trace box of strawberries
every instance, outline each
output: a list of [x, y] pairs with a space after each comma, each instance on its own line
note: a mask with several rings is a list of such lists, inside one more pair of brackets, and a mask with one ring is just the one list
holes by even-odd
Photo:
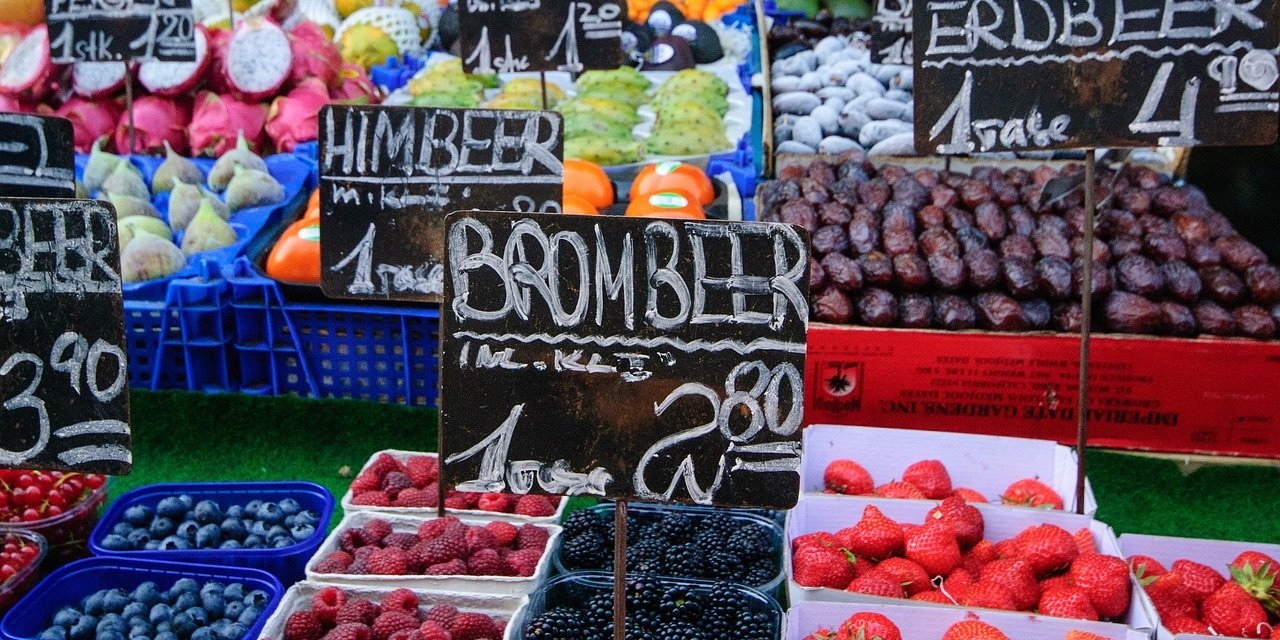
[[883, 640], [938, 638], [945, 640], [1004, 640], [1034, 638], [1042, 640], [1142, 640], [1148, 637], [1145, 633], [1118, 625], [1079, 620], [1067, 620], [1046, 616], [948, 608], [924, 608], [899, 605], [803, 602], [788, 609], [785, 640], [836, 640], [842, 638], [879, 638]]

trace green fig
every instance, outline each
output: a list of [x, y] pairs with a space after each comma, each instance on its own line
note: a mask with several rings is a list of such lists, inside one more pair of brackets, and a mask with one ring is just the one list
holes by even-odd
[[215, 210], [209, 202], [203, 201], [195, 217], [186, 229], [182, 243], [182, 250], [188, 257], [201, 252], [219, 249], [235, 243], [238, 239], [234, 230]]
[[119, 247], [122, 252], [130, 241], [141, 234], [151, 234], [172, 241], [172, 232], [164, 222], [158, 219], [145, 216], [131, 216], [118, 220], [117, 224], [119, 239]]
[[135, 233], [134, 237], [121, 252], [121, 264], [122, 278], [124, 282], [139, 282], [172, 276], [186, 265], [186, 257], [180, 249], [170, 241], [148, 232]]
[[131, 163], [125, 161], [119, 163], [98, 189], [104, 192], [129, 195], [141, 199], [149, 200], [151, 195], [145, 183]]
[[108, 139], [104, 136], [93, 143], [88, 162], [83, 173], [83, 180], [86, 191], [91, 194], [100, 191], [104, 183], [114, 170], [122, 164], [136, 172], [136, 168], [125, 159], [120, 156], [102, 150], [102, 144]]
[[225, 195], [227, 208], [232, 212], [251, 207], [273, 204], [284, 199], [285, 195], [283, 187], [269, 174], [264, 171], [239, 167], [235, 167], [233, 177], [227, 185]]
[[117, 220], [135, 216], [144, 216], [158, 219], [162, 218], [159, 212], [148, 200], [134, 197], [126, 194], [116, 193], [107, 191], [108, 201], [112, 204], [116, 211]]
[[266, 172], [267, 168], [264, 160], [249, 149], [247, 141], [243, 135], [243, 131], [239, 131], [236, 147], [223, 154], [215, 163], [208, 177], [208, 186], [216, 192], [220, 193], [225, 190], [233, 177], [235, 168], [240, 167]]
[[183, 230], [189, 225], [204, 201], [208, 201], [217, 213], [225, 220], [229, 217], [229, 212], [225, 204], [212, 193], [194, 184], [190, 184], [179, 178], [175, 178], [175, 185], [170, 195], [168, 215], [169, 225], [175, 230]]
[[79, 180], [75, 180], [75, 199], [89, 199], [89, 193], [84, 184], [84, 183]]
[[192, 161], [174, 152], [169, 143], [165, 140], [166, 159], [157, 169], [152, 178], [152, 192], [159, 193], [171, 191], [174, 187], [175, 180], [179, 178], [183, 181], [195, 185], [200, 184], [204, 179], [204, 175]]

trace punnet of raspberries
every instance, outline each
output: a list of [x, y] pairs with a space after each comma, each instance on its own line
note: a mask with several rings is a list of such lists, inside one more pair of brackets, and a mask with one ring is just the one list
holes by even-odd
[[[938, 500], [953, 496], [959, 497], [966, 502], [990, 502], [987, 498], [976, 490], [954, 486], [947, 468], [939, 460], [921, 460], [907, 466], [900, 478], [877, 485], [869, 472], [857, 462], [847, 459], [837, 459], [828, 464], [824, 472], [824, 492], [829, 493], [907, 499], [929, 499]], [[1061, 496], [1051, 487], [1034, 477], [1014, 481], [1000, 496], [1000, 502], [1009, 505], [1061, 510], [1065, 507]]]
[[1168, 568], [1149, 556], [1137, 555], [1129, 557], [1129, 567], [1153, 603], [1164, 627], [1172, 634], [1206, 634], [1246, 638], [1280, 638], [1280, 584], [1276, 584], [1280, 563], [1270, 556], [1259, 551], [1249, 550], [1241, 553], [1226, 567], [1226, 573], [1188, 559], [1175, 560]]
[[480, 612], [462, 611], [449, 604], [426, 606], [412, 590], [398, 589], [387, 594], [377, 603], [353, 595], [337, 587], [330, 586], [313, 595], [309, 607], [292, 612], [287, 618], [280, 638], [266, 638], [262, 640], [501, 640], [507, 622]]
[[[806, 636], [803, 640], [904, 640], [900, 630], [890, 618], [878, 612], [859, 612], [852, 615], [834, 629], [822, 628]], [[966, 615], [965, 619], [952, 624], [938, 637], [942, 640], [1009, 640], [1008, 636], [997, 627], [974, 617]], [[1078, 630], [1068, 630], [1061, 636], [1061, 640], [1106, 640], [1103, 636]], [[1053, 635], [1039, 636], [1043, 640], [1056, 640]]]
[[546, 549], [550, 534], [548, 529], [532, 524], [516, 525], [504, 522], [492, 522], [482, 525], [469, 525], [450, 516], [425, 521], [414, 530], [395, 529], [385, 519], [369, 519], [363, 526], [343, 529], [337, 533], [339, 548], [318, 560], [311, 569], [317, 573], [332, 574], [389, 576], [412, 575], [454, 575], [529, 577], [533, 575]]
[[[439, 466], [437, 457], [430, 455], [414, 455], [402, 461], [383, 451], [351, 483], [352, 504], [358, 506], [408, 508], [437, 508], [439, 500]], [[518, 495], [502, 493], [478, 493], [449, 490], [445, 498], [445, 508], [454, 509], [509, 513], [531, 517], [551, 517], [557, 512], [560, 498], [537, 495]]]
[[985, 524], [980, 511], [953, 495], [928, 511], [922, 523], [897, 522], [884, 515], [875, 505], [866, 505], [859, 523], [838, 531], [808, 533], [792, 540], [792, 577], [800, 586], [839, 589], [865, 595], [993, 609], [1034, 612], [1055, 617], [1108, 621], [1123, 618], [1130, 608], [1131, 584], [1128, 566], [1122, 559], [1097, 552], [1091, 532], [1086, 528], [1071, 532], [1050, 523], [1029, 526], [1012, 538], [996, 542], [984, 538]]

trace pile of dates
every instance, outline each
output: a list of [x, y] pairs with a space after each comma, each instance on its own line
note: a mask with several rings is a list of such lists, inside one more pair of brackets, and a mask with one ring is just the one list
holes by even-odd
[[[786, 167], [760, 190], [763, 220], [798, 224], [811, 232], [813, 253], [810, 270], [811, 316], [818, 321], [890, 327], [1009, 331], [1049, 330], [1080, 331], [1085, 211], [1081, 187], [1041, 208], [1043, 187], [1060, 172], [1044, 165], [1033, 170], [977, 167], [968, 175], [925, 168], [912, 171], [893, 165], [873, 168], [865, 153], [854, 151], [831, 163], [820, 160]], [[1177, 336], [1215, 335], [1275, 338], [1280, 318], [1280, 272], [1257, 246], [1238, 234], [1226, 218], [1209, 206], [1202, 192], [1191, 186], [1178, 186], [1149, 168], [1127, 165], [1118, 171], [1100, 170], [1095, 194], [1099, 203], [1091, 285], [1095, 326], [1111, 332]], [[1070, 165], [1063, 173], [1082, 172], [1080, 165]]]

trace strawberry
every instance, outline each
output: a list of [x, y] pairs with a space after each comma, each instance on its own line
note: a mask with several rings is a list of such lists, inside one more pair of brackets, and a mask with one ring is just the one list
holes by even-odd
[[893, 481], [875, 488], [875, 495], [881, 497], [887, 498], [910, 499], [926, 499], [924, 493], [916, 486], [906, 482], [900, 481]]
[[342, 623], [331, 630], [324, 636], [323, 640], [371, 640], [372, 633], [369, 625], [358, 623]]
[[1228, 568], [1233, 581], [1239, 584], [1252, 596], [1273, 612], [1280, 610], [1280, 604], [1276, 600], [1275, 593], [1277, 574], [1280, 567], [1274, 559], [1263, 553], [1250, 550], [1241, 553], [1231, 562]]
[[520, 527], [515, 548], [519, 550], [528, 549], [535, 549], [539, 551], [544, 550], [549, 539], [550, 535], [548, 530], [538, 526], [529, 524], [525, 524]]
[[477, 551], [467, 559], [468, 574], [476, 576], [500, 576], [508, 573], [509, 567], [500, 558], [496, 550], [489, 548]]
[[379, 605], [382, 612], [400, 611], [412, 614], [416, 616], [420, 602], [419, 598], [412, 590], [401, 588], [395, 590], [383, 597]]
[[803, 547], [812, 545], [831, 548], [841, 546], [835, 535], [829, 532], [821, 531], [799, 536], [792, 540], [791, 547], [793, 553]]
[[994, 582], [980, 580], [969, 588], [960, 602], [965, 606], [1014, 611], [1018, 609], [1016, 604], [1014, 595], [1004, 586]]
[[1009, 505], [1062, 510], [1064, 507], [1062, 498], [1049, 486], [1038, 480], [1030, 478], [1016, 481], [1007, 488], [1001, 497], [1003, 503]]
[[975, 490], [967, 488], [957, 488], [953, 490], [953, 495], [960, 498], [966, 502], [971, 503], [987, 503], [988, 501], [984, 495]]
[[844, 589], [854, 578], [854, 570], [848, 553], [835, 549], [816, 546], [806, 546], [797, 551], [792, 557], [793, 579], [802, 586]]
[[438, 480], [438, 460], [433, 456], [414, 456], [409, 459], [405, 465], [404, 472], [412, 481], [415, 487], [424, 488]]
[[533, 576], [542, 557], [542, 552], [534, 549], [527, 549], [512, 552], [503, 559], [510, 573], [505, 575], [512, 575], [524, 577], [529, 577]]
[[1180, 576], [1169, 573], [1150, 578], [1144, 579], [1142, 583], [1144, 590], [1152, 601], [1160, 618], [1167, 619], [1183, 617], [1198, 618], [1198, 610]]
[[453, 619], [460, 613], [455, 606], [447, 604], [438, 604], [427, 611], [423, 618], [424, 622], [433, 621], [447, 629], [452, 623]]
[[1062, 574], [1043, 579], [1039, 583], [1041, 592], [1044, 593], [1050, 590], [1058, 588], [1077, 588], [1071, 580], [1070, 576], [1066, 574]]
[[407, 508], [434, 508], [438, 506], [439, 500], [438, 491], [432, 491], [416, 488], [408, 488], [399, 492], [393, 502], [393, 506]]
[[347, 595], [340, 588], [330, 586], [323, 589], [312, 598], [311, 609], [321, 624], [327, 627], [336, 624], [336, 617], [338, 610], [347, 602]]
[[925, 591], [910, 597], [909, 600], [929, 603], [951, 605], [958, 604], [941, 591]]
[[836, 533], [836, 543], [857, 556], [877, 560], [887, 558], [902, 549], [903, 543], [902, 530], [898, 524], [885, 516], [878, 508], [868, 504], [864, 509], [861, 520], [852, 527], [845, 528]]
[[508, 522], [494, 521], [485, 525], [485, 529], [489, 531], [493, 536], [497, 545], [503, 547], [509, 547], [514, 543], [518, 536], [518, 528]]
[[1128, 610], [1131, 593], [1130, 576], [1127, 565], [1121, 558], [1095, 553], [1080, 555], [1072, 564], [1068, 572], [1073, 583], [1087, 594], [1096, 611], [1101, 618], [1114, 618], [1122, 615]]
[[1092, 553], [1097, 552], [1096, 544], [1092, 532], [1087, 528], [1080, 528], [1073, 534], [1079, 554]]
[[975, 581], [974, 576], [964, 569], [956, 569], [946, 576], [941, 585], [940, 591], [949, 598], [957, 602], [963, 600], [969, 589], [974, 585]]
[[886, 572], [893, 576], [902, 587], [908, 596], [933, 589], [930, 578], [926, 571], [917, 564], [907, 559], [894, 557], [886, 559], [876, 566], [878, 570]]
[[353, 561], [352, 555], [344, 551], [338, 550], [326, 556], [315, 565], [313, 570], [317, 573], [345, 573]]
[[452, 640], [452, 635], [446, 627], [435, 621], [427, 620], [418, 628], [423, 640]]
[[992, 582], [1003, 586], [1011, 593], [1016, 610], [1029, 610], [1035, 606], [1040, 599], [1040, 587], [1028, 564], [1023, 560], [999, 559], [987, 564], [979, 575], [979, 582]]
[[407, 631], [416, 630], [419, 626], [416, 616], [402, 611], [388, 611], [381, 614], [374, 622], [372, 626], [372, 634], [375, 640], [390, 640], [391, 635], [399, 631]]
[[489, 616], [481, 613], [460, 613], [452, 620], [449, 630], [453, 636], [454, 640], [479, 640], [483, 638], [497, 639], [502, 637], [498, 631], [497, 626]]
[[320, 640], [325, 634], [324, 627], [314, 612], [304, 610], [294, 612], [287, 618], [283, 632], [283, 640]]
[[1153, 558], [1143, 555], [1134, 555], [1129, 558], [1129, 564], [1131, 571], [1135, 577], [1141, 580], [1145, 578], [1151, 578], [1168, 573], [1168, 570], [1159, 562]]
[[1075, 587], [1057, 587], [1043, 592], [1038, 603], [1037, 610], [1040, 614], [1049, 616], [1094, 621], [1100, 620], [1098, 614], [1084, 591]]
[[962, 561], [962, 567], [972, 574], [978, 574], [985, 565], [999, 558], [995, 545], [988, 540], [980, 540], [980, 541], [963, 554]]
[[1274, 559], [1266, 554], [1257, 551], [1250, 550], [1240, 553], [1230, 564], [1231, 568], [1239, 570], [1247, 568], [1252, 569], [1255, 575], [1265, 577], [1274, 577], [1280, 569], [1280, 564]]
[[859, 577], [873, 570], [877, 567], [876, 563], [864, 557], [859, 556], [855, 558], [853, 563], [854, 571], [854, 578]]
[[844, 459], [839, 459], [829, 463], [824, 471], [824, 488], [837, 493], [851, 495], [862, 495], [869, 494], [873, 491], [874, 485], [871, 475], [860, 465], [852, 460]]
[[1202, 604], [1202, 621], [1220, 635], [1249, 638], [1254, 638], [1269, 635], [1267, 612], [1260, 603], [1236, 582], [1226, 582], [1219, 589], [1205, 599]]
[[557, 507], [544, 495], [522, 495], [517, 502], [514, 509], [515, 514], [531, 517], [546, 517], [554, 515]]
[[1074, 538], [1065, 530], [1052, 524], [1042, 524], [1030, 527], [1024, 530], [1015, 537], [1017, 548], [1017, 555], [1029, 563], [1034, 574], [1039, 578], [1066, 568], [1079, 555]]
[[1186, 588], [1192, 600], [1198, 604], [1218, 589], [1225, 581], [1222, 575], [1211, 567], [1185, 559], [1175, 560], [1170, 568], [1170, 572], [1178, 574]]
[[952, 486], [951, 479], [944, 465], [939, 460], [922, 460], [909, 465], [903, 473], [901, 481], [914, 485], [929, 499], [939, 500], [948, 497], [952, 492]]
[[513, 508], [515, 504], [514, 496], [501, 493], [486, 493], [481, 495], [477, 505], [480, 510], [494, 512], [510, 512]]
[[1211, 634], [1211, 630], [1203, 623], [1192, 617], [1183, 616], [1170, 619], [1161, 618], [1161, 625], [1172, 634], [1202, 634], [1207, 635]]
[[407, 575], [410, 560], [408, 552], [398, 547], [390, 547], [374, 551], [367, 561], [368, 571], [370, 575], [385, 575], [390, 576]]
[[984, 531], [984, 522], [980, 511], [957, 497], [948, 497], [927, 513], [926, 518], [941, 520], [950, 526], [956, 538], [957, 542], [962, 549], [967, 549], [981, 541]]
[[966, 619], [951, 625], [944, 633], [941, 640], [1008, 640], [1007, 636], [997, 628], [991, 625], [975, 619]]
[[1078, 630], [1069, 630], [1064, 637], [1064, 640], [1108, 640], [1103, 636]]
[[835, 636], [834, 632], [827, 628], [821, 628], [809, 635], [804, 637], [803, 640], [834, 640]]
[[841, 624], [836, 635], [836, 640], [903, 640], [898, 626], [882, 614], [870, 612], [860, 612], [854, 614]]
[[372, 624], [380, 613], [380, 608], [374, 603], [364, 600], [350, 600], [339, 609], [335, 618], [335, 623], [339, 626], [350, 623], [355, 623], [367, 626]]
[[997, 558], [1014, 558], [1019, 556], [1021, 552], [1019, 548], [1016, 538], [1011, 538], [994, 543], [994, 553]]
[[379, 507], [388, 507], [392, 506], [392, 500], [384, 491], [368, 491], [355, 495], [352, 500], [352, 505]]
[[881, 571], [877, 568], [853, 580], [848, 586], [846, 590], [853, 593], [890, 598], [904, 598], [905, 594], [895, 575], [886, 571]]
[[948, 574], [961, 563], [961, 553], [952, 530], [948, 525], [936, 520], [931, 520], [905, 539], [905, 556], [925, 569], [931, 576]]

